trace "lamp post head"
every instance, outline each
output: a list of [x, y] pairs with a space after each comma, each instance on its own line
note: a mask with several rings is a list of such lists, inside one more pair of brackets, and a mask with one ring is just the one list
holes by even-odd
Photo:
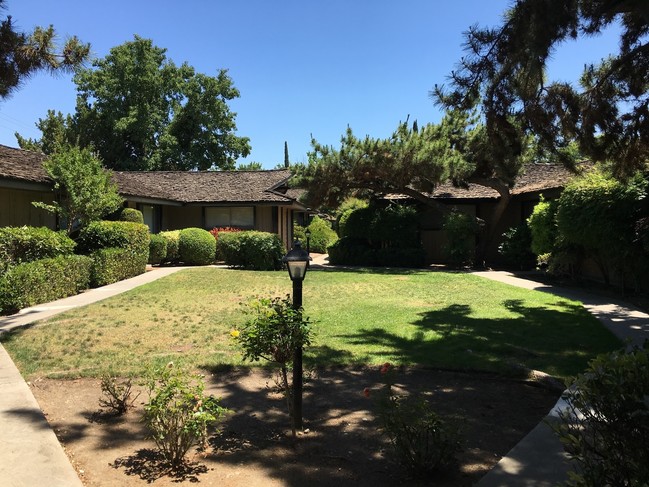
[[303, 281], [308, 267], [308, 263], [311, 259], [308, 253], [302, 249], [300, 241], [298, 239], [294, 244], [292, 249], [283, 257], [282, 262], [286, 263], [287, 265], [289, 275], [292, 281]]

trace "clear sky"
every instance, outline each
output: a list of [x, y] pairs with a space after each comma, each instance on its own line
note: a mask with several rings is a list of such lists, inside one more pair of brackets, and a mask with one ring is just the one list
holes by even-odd
[[[133, 39], [134, 34], [151, 39], [178, 65], [186, 61], [198, 71], [214, 76], [220, 68], [226, 68], [242, 96], [229, 104], [237, 114], [237, 134], [251, 138], [252, 154], [240, 162], [259, 161], [268, 169], [284, 161], [284, 141], [288, 142], [291, 162], [305, 162], [312, 134], [320, 143], [337, 145], [348, 124], [358, 136], [387, 137], [407, 116], [421, 124], [439, 121], [441, 114], [428, 95], [434, 84], [442, 84], [462, 55], [462, 33], [473, 24], [492, 26], [498, 24], [510, 0], [189, 0], [182, 1], [154, 0], [6, 0], [7, 12], [21, 29], [30, 30], [35, 26], [53, 24], [61, 38], [76, 35], [83, 41], [91, 43], [93, 56], [103, 58], [111, 48]], [[17, 147], [14, 131], [29, 137], [40, 137], [34, 123], [52, 109], [68, 114], [74, 111], [76, 88], [70, 76], [40, 74], [33, 77], [8, 100], [0, 101], [0, 144]], [[611, 34], [563, 46], [555, 56], [549, 75], [551, 79], [576, 80], [585, 62], [594, 62], [615, 50], [617, 39]]]

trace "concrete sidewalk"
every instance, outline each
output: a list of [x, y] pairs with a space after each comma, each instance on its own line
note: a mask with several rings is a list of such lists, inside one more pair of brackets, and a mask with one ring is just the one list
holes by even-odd
[[[566, 408], [565, 401], [561, 398], [543, 421], [527, 435], [484, 477], [476, 485], [480, 487], [552, 487], [566, 480], [571, 466], [559, 440], [548, 423], [558, 422], [558, 413]], [[582, 302], [585, 308], [619, 338], [631, 346], [642, 346], [649, 337], [649, 315], [630, 305], [618, 303], [577, 290], [560, 288], [534, 281], [528, 275], [519, 277], [512, 273], [497, 271], [473, 272], [481, 277], [528, 289], [540, 291]]]
[[[59, 487], [80, 487], [82, 484], [57, 438], [48, 423], [29, 387], [22, 377], [4, 348], [0, 346], [0, 487], [32, 487], [36, 486]], [[44, 319], [73, 308], [93, 303], [169, 275], [182, 269], [181, 267], [156, 269], [130, 279], [99, 288], [90, 290], [78, 295], [23, 310], [17, 314], [0, 319], [0, 333]]]

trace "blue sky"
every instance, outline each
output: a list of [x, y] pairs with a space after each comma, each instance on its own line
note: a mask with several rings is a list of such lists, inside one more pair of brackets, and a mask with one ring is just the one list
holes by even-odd
[[[83, 0], [7, 0], [7, 12], [22, 29], [31, 30], [35, 25], [54, 25], [60, 37], [75, 35], [92, 45], [93, 56], [103, 58], [111, 48], [132, 39], [135, 34], [152, 39], [177, 65], [186, 61], [200, 72], [214, 76], [220, 68], [226, 68], [242, 96], [229, 105], [237, 114], [238, 135], [251, 137], [252, 155], [240, 162], [259, 161], [268, 169], [284, 161], [284, 141], [288, 142], [291, 162], [305, 162], [312, 134], [319, 142], [336, 145], [349, 124], [359, 136], [387, 137], [407, 116], [421, 124], [439, 121], [441, 114], [428, 95], [434, 84], [442, 84], [461, 56], [462, 32], [475, 23], [489, 27], [498, 24], [510, 0], [456, 0], [452, 2], [429, 0], [277, 0], [186, 0], [182, 2], [142, 0], [100, 2]], [[74, 111], [76, 88], [69, 76], [36, 75], [8, 100], [0, 101], [0, 144], [17, 147], [14, 131], [33, 138], [40, 134], [33, 124], [51, 108], [67, 114]], [[549, 72], [550, 79], [576, 80], [585, 62], [594, 62], [615, 50], [617, 39], [611, 34], [562, 46], [555, 56]]]

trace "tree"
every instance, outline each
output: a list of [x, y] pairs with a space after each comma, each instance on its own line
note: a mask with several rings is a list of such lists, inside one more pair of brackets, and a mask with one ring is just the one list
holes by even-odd
[[263, 170], [263, 166], [260, 162], [252, 161], [248, 163], [239, 163], [236, 168], [237, 171], [259, 171]]
[[100, 161], [87, 149], [83, 149], [73, 146], [60, 148], [45, 161], [43, 165], [48, 174], [54, 180], [54, 188], [57, 195], [56, 202], [50, 205], [39, 202], [33, 202], [34, 206], [56, 213], [65, 220], [68, 233], [71, 233], [76, 225], [84, 226], [93, 221], [98, 220], [118, 209], [123, 202], [117, 191], [117, 187], [110, 177], [110, 173], [103, 168]]
[[287, 140], [284, 143], [284, 166], [285, 168], [289, 168], [290, 166], [289, 156]]
[[[135, 36], [134, 40], [113, 48], [105, 58], [94, 61], [91, 68], [79, 69], [74, 78], [77, 89], [77, 106], [70, 123], [66, 118], [64, 139], [77, 140], [82, 147], [93, 147], [108, 168], [124, 170], [180, 170], [233, 169], [237, 158], [250, 153], [249, 138], [236, 136], [235, 115], [226, 103], [240, 95], [225, 70], [220, 70], [215, 77], [199, 73], [186, 63], [177, 66], [165, 56], [166, 50], [153, 45], [152, 41]], [[40, 141], [34, 141], [45, 149], [54, 145], [48, 133], [44, 132]]]
[[[52, 24], [47, 28], [35, 27], [32, 33], [16, 31], [11, 16], [8, 15], [0, 21], [0, 98], [8, 98], [27, 79], [36, 72], [45, 70], [53, 73], [63, 71], [70, 71], [82, 65], [89, 57], [90, 45], [81, 43], [76, 36], [67, 39], [59, 50], [55, 44], [56, 33]], [[0, 0], [0, 10], [6, 9], [5, 0]]]
[[[611, 161], [617, 177], [627, 178], [638, 169], [645, 169], [649, 158], [649, 85], [646, 74], [649, 70], [649, 3], [645, 0], [574, 0], [559, 2], [552, 0], [517, 0], [506, 13], [502, 25], [495, 28], [471, 27], [465, 34], [465, 56], [450, 77], [450, 88], [436, 85], [431, 95], [444, 107], [464, 110], [480, 107], [484, 116], [487, 137], [492, 144], [511, 148], [515, 152], [520, 151], [526, 134], [533, 133], [543, 147], [568, 165], [574, 164], [574, 152], [569, 148], [573, 139], [579, 143], [579, 152], [594, 161]], [[546, 65], [558, 46], [565, 41], [601, 34], [610, 25], [619, 25], [621, 29], [619, 51], [598, 63], [585, 66], [578, 88], [566, 82], [546, 82]]]
[[41, 131], [42, 135], [41, 139], [24, 138], [17, 131], [15, 134], [18, 144], [21, 149], [28, 150], [45, 154], [53, 154], [59, 148], [68, 145], [76, 145], [77, 141], [74, 134], [72, 117], [68, 115], [64, 117], [62, 113], [52, 110], [48, 110], [46, 118], [40, 120], [36, 123], [36, 127]]

